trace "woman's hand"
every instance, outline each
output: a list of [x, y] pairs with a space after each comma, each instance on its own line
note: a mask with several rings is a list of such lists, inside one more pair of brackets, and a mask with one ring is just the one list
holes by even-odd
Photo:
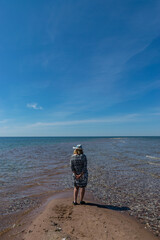
[[82, 175], [80, 173], [79, 175], [75, 175], [76, 179], [79, 179]]
[[77, 175], [75, 175], [76, 179], [78, 179], [82, 177], [83, 173], [83, 171], [81, 174]]

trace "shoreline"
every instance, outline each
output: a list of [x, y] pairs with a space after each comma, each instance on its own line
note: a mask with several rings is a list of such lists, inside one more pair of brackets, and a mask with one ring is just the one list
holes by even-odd
[[[160, 188], [159, 179], [159, 157], [158, 152], [160, 140], [145, 139], [140, 138], [134, 139], [109, 139], [103, 138], [90, 140], [85, 138], [79, 140], [84, 145], [88, 160], [89, 182], [88, 180], [87, 190], [93, 192], [95, 197], [104, 204], [121, 207], [126, 206], [131, 209], [127, 212], [134, 217], [156, 235], [160, 234], [160, 223], [159, 212], [160, 208], [159, 195]], [[15, 219], [19, 219], [21, 215], [28, 215], [27, 211], [31, 211], [39, 206], [43, 200], [49, 196], [54, 195], [55, 192], [72, 188], [73, 184], [69, 161], [72, 147], [79, 141], [74, 139], [65, 139], [58, 141], [54, 139], [41, 140], [36, 137], [27, 141], [23, 139], [19, 140], [6, 140], [5, 144], [1, 144], [2, 150], [0, 154], [2, 161], [1, 167], [2, 167], [0, 187], [1, 192], [0, 213], [0, 235], [2, 230], [13, 226]], [[66, 149], [64, 153], [59, 155], [61, 149]], [[10, 218], [9, 222], [6, 218]]]
[[[85, 199], [87, 204], [83, 206], [84, 205], [72, 206], [72, 200], [73, 190], [65, 190], [50, 194], [44, 198], [41, 204], [34, 209], [30, 209], [30, 211], [18, 217], [10, 230], [4, 234], [0, 235], [0, 239], [5, 240], [23, 240], [42, 239], [84, 239], [96, 239], [92, 233], [96, 227], [101, 229], [99, 234], [103, 232], [101, 240], [106, 239], [106, 235], [110, 239], [127, 239], [155, 240], [160, 238], [155, 236], [152, 232], [147, 229], [145, 225], [140, 223], [135, 217], [131, 216], [127, 213], [127, 209], [114, 206], [105, 205], [96, 199], [90, 191], [86, 191]], [[81, 213], [78, 220], [76, 219], [78, 226], [83, 225], [80, 238], [76, 238], [76, 234], [79, 234], [77, 228], [74, 222], [78, 212], [79, 215], [79, 209]], [[83, 223], [85, 220], [84, 216], [89, 219], [86, 222], [92, 230], [90, 233], [92, 237], [89, 236]], [[95, 226], [93, 228], [92, 223], [94, 221]], [[130, 231], [130, 238], [127, 238]], [[123, 234], [123, 238], [118, 237]], [[52, 216], [52, 208], [54, 213]], [[56, 238], [49, 238], [53, 236]], [[118, 225], [118, 230], [116, 230]], [[58, 213], [58, 217], [56, 216]], [[130, 229], [128, 233], [128, 229]], [[131, 238], [136, 237], [138, 238]]]

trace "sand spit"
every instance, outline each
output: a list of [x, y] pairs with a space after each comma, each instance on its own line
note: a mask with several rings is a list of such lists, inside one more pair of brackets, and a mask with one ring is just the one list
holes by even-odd
[[4, 235], [2, 239], [11, 240], [56, 240], [75, 240], [79, 239], [90, 240], [98, 240], [96, 239], [105, 240], [154, 240], [159, 239], [146, 229], [144, 225], [137, 222], [134, 218], [129, 216], [122, 211], [108, 209], [107, 206], [99, 204], [92, 199], [89, 195], [86, 198], [86, 205], [81, 205], [73, 206], [71, 193], [70, 192], [65, 195], [65, 193], [54, 196], [54, 198], [46, 203], [45, 206], [41, 207], [39, 211], [36, 216], [28, 221], [26, 225], [20, 226], [20, 223], [18, 226], [14, 226], [14, 230], [9, 232], [6, 236]]

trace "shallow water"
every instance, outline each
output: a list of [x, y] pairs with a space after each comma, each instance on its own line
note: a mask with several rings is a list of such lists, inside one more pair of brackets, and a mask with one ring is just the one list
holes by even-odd
[[131, 138], [127, 137], [93, 138], [64, 138], [60, 137], [20, 138], [0, 138], [0, 213], [4, 215], [25, 209], [36, 203], [36, 196], [47, 194], [49, 192], [72, 187], [72, 180], [70, 166], [70, 157], [72, 153], [72, 147], [80, 143], [82, 144], [88, 159], [89, 180], [88, 189], [93, 192], [102, 201], [107, 204], [119, 206], [126, 206], [130, 208], [130, 214], [136, 216], [151, 229], [158, 235], [160, 223], [159, 219], [160, 204], [159, 200], [160, 184], [160, 138], [156, 137], [139, 137]]

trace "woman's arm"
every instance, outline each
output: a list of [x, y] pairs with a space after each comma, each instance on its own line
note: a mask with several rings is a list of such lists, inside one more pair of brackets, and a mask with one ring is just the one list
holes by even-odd
[[81, 175], [82, 174], [83, 175], [86, 171], [87, 173], [87, 158], [88, 157], [84, 156], [84, 165], [82, 171]]
[[74, 174], [75, 172], [74, 163], [72, 158], [71, 157], [70, 163], [71, 169]]
[[75, 176], [76, 179], [79, 179], [80, 177], [81, 176], [77, 175], [74, 165], [74, 162], [72, 158], [71, 158], [70, 162], [71, 168], [72, 171]]
[[87, 172], [87, 159], [85, 155], [83, 161], [84, 159], [84, 165], [82, 171], [79, 175], [76, 175], [77, 180], [78, 179], [86, 172]]

